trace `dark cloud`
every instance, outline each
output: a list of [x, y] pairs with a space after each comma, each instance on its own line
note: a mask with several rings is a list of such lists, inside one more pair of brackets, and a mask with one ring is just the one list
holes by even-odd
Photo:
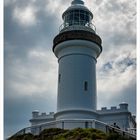
[[117, 68], [120, 73], [124, 72], [128, 69], [130, 68], [128, 67], [133, 67], [134, 71], [136, 70], [136, 58], [132, 58], [127, 56], [124, 58], [119, 59], [121, 60], [113, 61], [113, 60], [104, 64], [101, 69], [100, 71], [104, 73], [105, 74], [110, 73], [108, 72], [116, 71]]
[[[29, 119], [31, 119], [31, 112], [34, 110], [39, 110], [41, 112], [45, 112], [50, 113], [48, 112], [56, 111], [56, 108], [53, 106], [56, 106], [56, 99], [50, 99], [49, 97], [47, 98], [36, 96], [31, 96], [30, 98], [25, 96], [17, 97], [11, 97], [15, 95], [14, 94], [12, 90], [11, 95], [8, 96], [10, 97], [6, 97], [5, 99], [4, 116], [5, 120], [4, 118], [5, 128], [5, 138], [10, 135], [15, 133], [21, 129], [25, 127], [30, 126]], [[39, 92], [38, 94], [40, 94]], [[46, 94], [45, 92], [44, 94]]]
[[125, 48], [127, 44], [128, 45], [131, 45], [136, 46], [136, 17], [135, 12], [136, 14], [136, 9], [135, 7], [136, 1], [129, 0], [127, 1], [121, 1], [108, 0], [110, 1], [104, 0], [98, 5], [99, 4], [92, 5], [95, 7], [94, 16], [95, 25], [97, 29], [98, 34], [100, 35], [103, 40], [103, 50], [105, 53], [111, 50], [116, 51], [119, 49]]
[[[120, 89], [117, 93], [114, 89], [114, 92], [108, 92], [108, 90], [106, 90], [106, 94], [102, 93], [103, 92], [98, 92], [98, 109], [102, 109], [100, 108], [105, 106], [109, 108], [112, 106], [117, 106], [121, 103], [124, 102], [129, 103], [129, 111], [133, 112], [132, 113], [132, 114], [136, 114], [136, 80], [132, 80], [129, 85], [121, 90]], [[110, 96], [110, 98], [107, 98], [107, 96]], [[115, 83], [118, 84], [122, 84], [120, 83]], [[121, 81], [124, 82], [126, 81]]]
[[[9, 45], [5, 45], [5, 51], [6, 51], [5, 55], [5, 59], [10, 53], [14, 56], [12, 57], [25, 58], [26, 56], [28, 51], [34, 48], [39, 47], [46, 49], [51, 50], [53, 44], [52, 44], [54, 36], [58, 33], [58, 23], [57, 25], [58, 18], [51, 16], [46, 17], [47, 12], [46, 14], [43, 10], [41, 10], [37, 13], [37, 17], [40, 22], [36, 26], [32, 26], [29, 28], [21, 28], [21, 26], [16, 22], [12, 19], [12, 15], [15, 5], [10, 5], [6, 7], [5, 6], [5, 11], [4, 22], [5, 26], [4, 27], [4, 32], [5, 44], [7, 43]], [[8, 54], [7, 52], [8, 50]]]
[[112, 62], [107, 62], [107, 63], [103, 65], [103, 71], [107, 72], [108, 71], [112, 69]]
[[[5, 23], [4, 29], [5, 47], [4, 51], [5, 63], [4, 65], [5, 69], [5, 76], [4, 74], [5, 82], [4, 80], [5, 86], [5, 113], [4, 111], [5, 117], [5, 138], [10, 135], [23, 128], [29, 126], [29, 122], [28, 122], [31, 117], [31, 112], [36, 109], [43, 112], [45, 111], [48, 112], [56, 110], [56, 98], [50, 90], [41, 89], [41, 83], [43, 82], [37, 78], [40, 77], [40, 73], [47, 75], [46, 74], [52, 67], [49, 62], [52, 60], [48, 57], [45, 57], [46, 60], [41, 61], [41, 57], [30, 58], [29, 53], [33, 50], [41, 52], [46, 52], [47, 50], [46, 56], [47, 53], [52, 51], [52, 42], [54, 37], [58, 32], [58, 25], [57, 23], [58, 19], [55, 15], [51, 16], [47, 13], [43, 11], [43, 8], [37, 12], [37, 17], [40, 22], [34, 26], [28, 27], [23, 27], [19, 24], [13, 19], [13, 11], [16, 6], [23, 7], [27, 4], [24, 0], [16, 3], [12, 4], [6, 6], [4, 10], [5, 11], [4, 20], [4, 25]], [[37, 87], [40, 86], [40, 91], [38, 88], [35, 93], [31, 88]], [[28, 89], [22, 89], [26, 87]], [[47, 85], [49, 83], [46, 83], [46, 87]], [[51, 93], [53, 95], [50, 97]]]

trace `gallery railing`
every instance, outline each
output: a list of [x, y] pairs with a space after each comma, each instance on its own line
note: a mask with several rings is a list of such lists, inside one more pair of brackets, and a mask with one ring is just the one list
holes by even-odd
[[77, 21], [72, 21], [69, 23], [64, 23], [60, 26], [59, 31], [62, 31], [67, 29], [68, 27], [68, 29], [73, 28], [75, 28], [80, 27], [78, 29], [83, 27], [83, 28], [87, 29], [85, 27], [89, 28], [89, 29], [94, 31], [95, 32], [96, 32], [96, 28], [94, 24], [92, 23], [84, 23], [86, 22], [81, 20], [79, 21], [75, 22]]
[[132, 131], [125, 131], [115, 127], [102, 122], [97, 120], [91, 119], [69, 119], [67, 120], [63, 119], [65, 120], [61, 120], [53, 121], [49, 122], [40, 124], [25, 128], [19, 131], [15, 134], [13, 136], [21, 135], [31, 133], [35, 135], [37, 135], [43, 130], [49, 128], [63, 128], [61, 129], [68, 128], [73, 127], [74, 124], [78, 127], [79, 124], [79, 127], [86, 128], [95, 128], [102, 131], [106, 133], [115, 132], [119, 134], [128, 138], [134, 139], [135, 140], [136, 138], [136, 129], [133, 129], [133, 133], [130, 132]]

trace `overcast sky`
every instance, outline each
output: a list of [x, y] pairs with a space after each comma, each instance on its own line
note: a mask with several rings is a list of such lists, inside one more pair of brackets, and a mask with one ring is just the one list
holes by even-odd
[[[56, 112], [57, 82], [58, 65], [57, 60], [52, 51], [53, 39], [59, 32], [59, 27], [63, 22], [61, 16], [65, 9], [70, 6], [71, 0], [5, 0], [4, 9], [4, 46], [5, 44], [4, 52], [5, 82], [4, 80], [5, 88], [4, 98], [5, 104], [5, 135], [6, 137], [25, 127], [29, 126], [29, 120], [31, 117], [31, 112], [34, 110], [38, 110], [41, 112], [48, 112], [52, 111]], [[97, 61], [97, 84], [98, 110], [103, 106], [107, 106], [109, 108], [112, 106], [118, 106], [120, 102], [125, 102], [129, 103], [129, 109], [132, 113], [136, 114], [136, 39], [136, 0], [85, 0], [85, 4], [94, 13], [94, 23], [97, 29], [97, 34], [102, 38], [103, 44], [103, 51]]]

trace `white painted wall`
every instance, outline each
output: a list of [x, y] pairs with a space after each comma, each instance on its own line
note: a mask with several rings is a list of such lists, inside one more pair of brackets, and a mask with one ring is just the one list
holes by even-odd
[[[83, 40], [73, 40], [69, 41], [66, 41], [57, 45], [54, 50], [54, 52], [58, 59], [59, 65], [59, 74], [57, 74], [62, 76], [58, 76], [58, 87], [57, 108], [57, 112], [64, 111], [62, 110], [80, 109], [91, 110], [96, 111], [96, 100], [97, 102], [96, 95], [96, 59], [100, 52], [100, 47], [96, 44], [92, 42]], [[87, 83], [87, 89], [86, 91], [84, 85], [86, 81]]]

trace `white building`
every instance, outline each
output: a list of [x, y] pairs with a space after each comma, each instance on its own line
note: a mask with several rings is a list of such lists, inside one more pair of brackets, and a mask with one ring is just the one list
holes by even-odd
[[[90, 122], [92, 120], [96, 120], [112, 125], [115, 123], [119, 128], [124, 130], [128, 130], [128, 128], [135, 128], [136, 124], [135, 120], [131, 113], [128, 110], [128, 103], [122, 103], [117, 107], [111, 107], [111, 110], [104, 107], [100, 110], [97, 110], [96, 106], [97, 106], [96, 80], [96, 63], [98, 58], [102, 51], [102, 41], [100, 37], [96, 33], [94, 25], [92, 23], [93, 15], [85, 5], [84, 7], [84, 2], [81, 0], [73, 0], [70, 7], [63, 13], [62, 17], [64, 22], [60, 28], [60, 33], [54, 38], [54, 42], [53, 51], [55, 55], [58, 59], [59, 66], [58, 81], [58, 87], [57, 110], [56, 114], [52, 112], [49, 114], [41, 113], [40, 115], [38, 111], [34, 111], [32, 117], [30, 121], [32, 126], [54, 121], [59, 121], [63, 120], [63, 128], [87, 127], [91, 127], [98, 128], [96, 123], [91, 125]], [[83, 125], [82, 120], [88, 120]], [[61, 127], [59, 124], [53, 127]], [[67, 120], [76, 120], [71, 122]]]

